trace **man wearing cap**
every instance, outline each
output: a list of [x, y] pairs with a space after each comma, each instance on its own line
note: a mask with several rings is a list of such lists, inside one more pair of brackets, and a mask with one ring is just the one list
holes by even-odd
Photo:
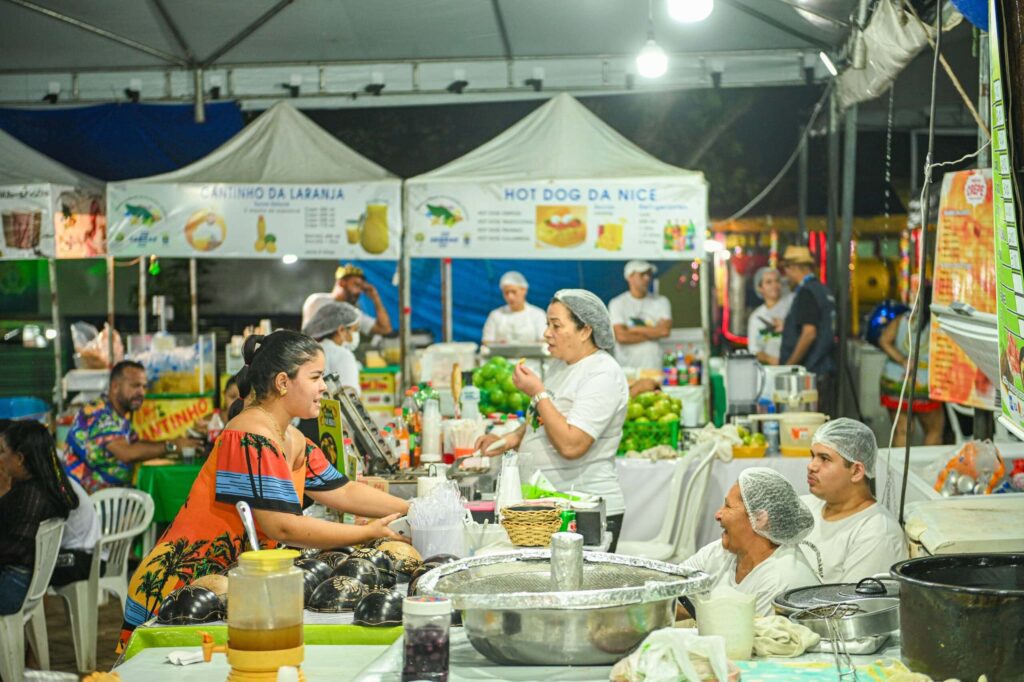
[[500, 289], [506, 304], [492, 311], [488, 316], [483, 327], [482, 344], [509, 343], [534, 343], [542, 341], [547, 322], [547, 315], [544, 310], [526, 302], [528, 283], [525, 277], [517, 271], [509, 271], [502, 276], [499, 282]]
[[624, 275], [629, 287], [628, 291], [612, 299], [608, 306], [616, 341], [616, 358], [623, 367], [660, 370], [662, 366], [662, 354], [657, 340], [669, 336], [672, 324], [669, 299], [649, 291], [651, 280], [656, 271], [655, 265], [641, 260], [628, 261], [624, 269]]
[[312, 293], [303, 303], [301, 328], [307, 326], [321, 306], [331, 301], [344, 302], [359, 308], [358, 302], [361, 294], [366, 293], [374, 308], [376, 317], [364, 314], [359, 319], [359, 332], [361, 337], [369, 338], [375, 335], [387, 335], [393, 331], [389, 316], [375, 287], [366, 280], [362, 269], [352, 264], [347, 264], [337, 268], [335, 275], [336, 281], [331, 293]]
[[802, 365], [810, 372], [818, 376], [819, 408], [826, 412], [830, 401], [830, 381], [836, 372], [835, 355], [835, 302], [828, 290], [814, 275], [815, 260], [806, 246], [788, 246], [783, 254], [782, 265], [785, 276], [795, 291], [791, 307], [783, 323], [779, 362], [784, 365]]
[[877, 442], [872, 430], [860, 422], [845, 417], [828, 422], [818, 429], [812, 438], [811, 457], [807, 470], [807, 481], [811, 494], [800, 497], [814, 515], [814, 526], [806, 541], [818, 551], [804, 550], [808, 560], [815, 566], [820, 554], [823, 583], [853, 583], [880, 573], [888, 573], [890, 566], [908, 557], [904, 535], [894, 515], [883, 505], [877, 503], [872, 490], [877, 452]]

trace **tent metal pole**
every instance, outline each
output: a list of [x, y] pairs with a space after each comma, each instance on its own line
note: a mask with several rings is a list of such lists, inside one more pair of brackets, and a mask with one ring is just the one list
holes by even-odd
[[836, 405], [840, 414], [846, 414], [842, 407], [847, 394], [849, 374], [846, 370], [847, 354], [847, 344], [852, 317], [858, 314], [857, 310], [851, 309], [851, 298], [850, 293], [852, 284], [850, 271], [852, 231], [854, 216], [857, 128], [858, 106], [853, 104], [845, 111], [845, 125], [843, 163], [842, 219], [839, 243], [835, 249], [838, 256], [838, 265], [835, 277], [838, 293], [837, 303], [838, 361], [837, 392]]
[[160, 59], [186, 68], [188, 64], [185, 59], [152, 47], [132, 39], [128, 38], [54, 10], [26, 0], [6, 0], [10, 3], [41, 14], [133, 49], [156, 57]]
[[452, 332], [452, 319], [453, 315], [452, 306], [453, 299], [452, 292], [452, 260], [444, 257], [441, 261], [441, 280], [442, 336], [443, 341], [448, 342], [453, 341]]
[[139, 334], [144, 337], [147, 332], [147, 266], [145, 257], [140, 257], [139, 263], [138, 284], [138, 302]]
[[827, 163], [827, 235], [826, 253], [819, 255], [824, 264], [830, 290], [835, 296], [836, 292], [835, 272], [836, 262], [834, 256], [838, 230], [839, 199], [840, 149], [839, 143], [838, 120], [840, 115], [838, 111], [838, 99], [834, 89], [830, 99], [830, 113], [828, 130]]
[[281, 0], [251, 23], [207, 57], [200, 65], [201, 68], [208, 68], [223, 56], [251, 35], [271, 19], [295, 1], [296, 0]]
[[189, 283], [190, 301], [191, 323], [191, 334], [194, 339], [198, 339], [198, 305], [197, 282], [197, 260], [194, 258], [189, 258]]
[[808, 43], [822, 50], [828, 50], [832, 47], [815, 37], [809, 34], [796, 30], [784, 23], [777, 20], [772, 17], [745, 4], [739, 0], [719, 0], [724, 4], [734, 8], [774, 28]]
[[809, 240], [809, 232], [807, 224], [808, 186], [809, 158], [809, 139], [801, 145], [799, 150], [797, 175], [798, 189], [798, 227], [800, 235], [799, 245], [807, 245]]
[[403, 222], [400, 243], [401, 243], [398, 269], [399, 289], [399, 330], [401, 374], [401, 386], [403, 390], [412, 386], [412, 362], [410, 340], [411, 309], [410, 262], [408, 246], [406, 242], [408, 238], [406, 226], [410, 224], [409, 203], [407, 192], [403, 182]]
[[193, 71], [194, 87], [194, 123], [201, 124], [205, 123], [204, 81], [203, 74], [203, 69], [198, 67]]
[[195, 56], [180, 29], [167, 10], [163, 0], [152, 0], [167, 27], [171, 32], [174, 38], [190, 63], [195, 63]]
[[[990, 83], [990, 71], [989, 36], [987, 32], [977, 31], [978, 41], [979, 83], [978, 109], [982, 122], [986, 128], [991, 128]], [[991, 148], [984, 144], [990, 140], [984, 129], [979, 128], [977, 133], [978, 141], [978, 146], [981, 150], [978, 156], [978, 168], [991, 168]]]
[[711, 316], [711, 305], [712, 289], [710, 281], [711, 273], [707, 258], [704, 254], [700, 257], [699, 272], [700, 309], [704, 350], [705, 356], [702, 360], [702, 383], [704, 387], [705, 407], [707, 418], [710, 423], [713, 412], [712, 406], [713, 402], [710, 390], [710, 361], [712, 353], [711, 336], [712, 323]]
[[55, 378], [53, 395], [58, 415], [62, 413], [64, 408], [64, 396], [62, 388], [62, 346], [58, 291], [56, 261], [52, 257], [48, 262], [51, 296], [51, 308], [53, 328], [56, 333], [53, 341], [54, 347]]
[[107, 282], [107, 313], [108, 335], [108, 366], [112, 367], [114, 363], [115, 304], [115, 258], [111, 255], [106, 256]]

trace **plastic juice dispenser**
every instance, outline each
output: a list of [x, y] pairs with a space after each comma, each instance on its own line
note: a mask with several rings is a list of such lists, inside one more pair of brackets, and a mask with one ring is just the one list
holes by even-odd
[[[300, 666], [304, 659], [303, 632], [303, 573], [293, 562], [300, 556], [299, 551], [282, 549], [243, 552], [240, 556], [238, 566], [229, 572], [228, 605], [228, 643], [226, 647], [216, 647], [204, 637], [204, 657], [208, 662], [216, 650], [225, 652], [231, 669], [227, 682], [277, 681], [278, 669], [283, 666]], [[306, 680], [300, 668], [298, 680]]]
[[744, 352], [738, 352], [727, 356], [725, 363], [725, 382], [728, 405], [727, 412], [729, 416], [744, 416], [755, 413], [758, 398], [764, 379], [764, 371], [754, 355]]

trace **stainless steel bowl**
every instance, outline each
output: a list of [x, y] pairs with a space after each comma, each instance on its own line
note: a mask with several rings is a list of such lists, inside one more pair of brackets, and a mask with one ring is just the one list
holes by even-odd
[[462, 613], [463, 624], [470, 641], [479, 652], [496, 663], [507, 665], [609, 665], [630, 652], [652, 631], [673, 625], [675, 598], [708, 590], [711, 579], [704, 573], [683, 569], [676, 565], [627, 556], [599, 553], [583, 553], [581, 589], [558, 591], [552, 578], [550, 550], [530, 550], [513, 553], [472, 558], [434, 568], [420, 579], [418, 589], [421, 594], [448, 597]]

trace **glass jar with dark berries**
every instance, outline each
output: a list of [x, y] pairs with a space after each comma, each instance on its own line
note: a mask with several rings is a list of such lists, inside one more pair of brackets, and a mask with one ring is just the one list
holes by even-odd
[[415, 596], [405, 598], [403, 607], [404, 651], [402, 677], [403, 682], [427, 681], [432, 682], [447, 682], [449, 675], [449, 631], [451, 623], [451, 603], [449, 599], [435, 597]]

